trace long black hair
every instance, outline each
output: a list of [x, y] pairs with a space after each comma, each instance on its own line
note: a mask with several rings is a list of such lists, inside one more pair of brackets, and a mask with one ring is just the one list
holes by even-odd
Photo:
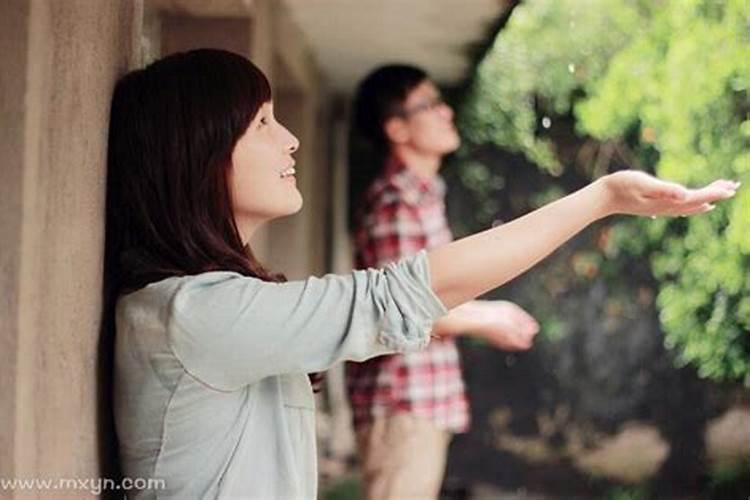
[[169, 276], [189, 275], [214, 270], [226, 270], [273, 281], [281, 278], [265, 270], [242, 243], [233, 215], [227, 180], [232, 151], [263, 103], [271, 101], [271, 88], [265, 75], [245, 57], [222, 50], [201, 49], [168, 56], [144, 68], [125, 75], [116, 85], [112, 101], [109, 134], [107, 196], [107, 250], [105, 258], [109, 284], [118, 292], [134, 290]]
[[403, 104], [410, 92], [428, 78], [427, 73], [418, 67], [402, 64], [389, 64], [378, 68], [365, 77], [358, 87], [354, 100], [352, 128], [350, 135], [349, 162], [349, 230], [355, 229], [364, 200], [364, 195], [374, 180], [381, 174], [390, 146], [384, 131], [384, 126], [388, 119], [403, 112]]

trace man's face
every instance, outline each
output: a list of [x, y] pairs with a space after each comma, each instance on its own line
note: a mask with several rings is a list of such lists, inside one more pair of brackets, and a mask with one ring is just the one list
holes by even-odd
[[438, 89], [431, 81], [425, 80], [409, 93], [403, 104], [401, 113], [390, 121], [396, 121], [390, 124], [386, 123], [386, 132], [392, 142], [407, 146], [421, 154], [432, 154], [441, 157], [456, 150], [460, 144], [460, 139], [453, 122], [453, 110], [444, 102]]

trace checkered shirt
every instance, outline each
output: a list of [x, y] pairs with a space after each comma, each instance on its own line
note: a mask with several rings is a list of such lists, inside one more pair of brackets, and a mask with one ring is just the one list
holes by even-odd
[[[356, 429], [368, 425], [376, 417], [406, 412], [433, 422], [436, 427], [457, 433], [467, 431], [469, 424], [469, 413], [457, 347], [453, 338], [434, 338], [424, 351], [382, 356], [360, 363], [347, 363], [346, 371], [348, 392]], [[390, 262], [416, 253], [423, 249], [430, 249], [450, 242], [452, 237], [445, 215], [445, 183], [439, 176], [429, 180], [421, 178], [392, 158], [388, 161], [383, 175], [374, 182], [366, 194], [364, 206], [355, 235], [355, 263], [358, 268], [381, 267]]]

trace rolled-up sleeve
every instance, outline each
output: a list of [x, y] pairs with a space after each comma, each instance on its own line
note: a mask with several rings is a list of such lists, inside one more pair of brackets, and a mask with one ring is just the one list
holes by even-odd
[[229, 272], [215, 272], [180, 278], [168, 307], [167, 335], [170, 346], [188, 373], [210, 386], [222, 390], [233, 390], [272, 375], [323, 371], [338, 361], [349, 360], [359, 361], [386, 353], [423, 349], [428, 343], [432, 322], [447, 311], [430, 287], [427, 259], [424, 251], [412, 257], [393, 263], [380, 270], [355, 271], [348, 275], [333, 275], [283, 283], [271, 283]]

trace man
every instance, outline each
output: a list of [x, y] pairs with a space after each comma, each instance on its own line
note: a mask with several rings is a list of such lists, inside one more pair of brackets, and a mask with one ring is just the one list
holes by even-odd
[[[397, 498], [429, 499], [438, 497], [451, 435], [468, 430], [469, 416], [459, 358], [454, 337], [467, 333], [483, 338], [493, 345], [506, 350], [522, 350], [530, 348], [538, 328], [537, 322], [517, 305], [503, 301], [474, 301], [456, 308], [434, 325], [432, 342], [425, 351], [380, 357], [361, 364], [350, 363], [347, 367], [347, 388], [354, 415], [354, 423], [362, 466], [366, 499], [374, 500]], [[453, 110], [443, 101], [438, 89], [423, 70], [410, 66], [391, 65], [377, 69], [360, 84], [355, 103], [354, 118], [357, 131], [373, 147], [379, 158], [373, 169], [356, 163], [351, 170], [355, 263], [358, 268], [381, 267], [391, 261], [450, 242], [452, 237], [446, 221], [444, 201], [445, 186], [438, 173], [444, 156], [456, 150], [461, 142], [453, 122]]]

